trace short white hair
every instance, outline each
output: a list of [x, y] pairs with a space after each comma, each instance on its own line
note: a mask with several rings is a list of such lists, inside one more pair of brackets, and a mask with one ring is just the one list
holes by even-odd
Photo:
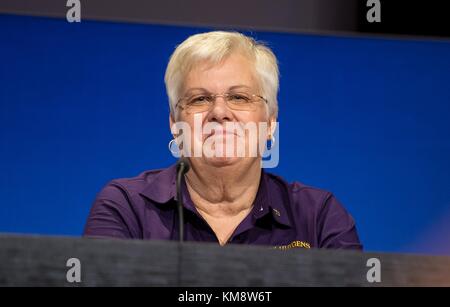
[[212, 31], [191, 36], [181, 43], [175, 50], [171, 56], [165, 72], [165, 84], [170, 106], [171, 114], [176, 115], [175, 108], [180, 96], [180, 92], [186, 77], [197, 62], [206, 61], [214, 65], [219, 63], [233, 53], [241, 53], [254, 63], [254, 65], [262, 96], [267, 99], [268, 105], [269, 115], [276, 117], [278, 112], [278, 105], [277, 96], [279, 88], [279, 71], [276, 57], [269, 47], [263, 43], [237, 32], [216, 31]]

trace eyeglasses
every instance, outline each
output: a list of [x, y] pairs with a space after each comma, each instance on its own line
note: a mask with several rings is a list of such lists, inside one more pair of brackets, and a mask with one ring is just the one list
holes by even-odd
[[228, 107], [233, 110], [246, 111], [253, 111], [257, 109], [259, 103], [263, 100], [266, 104], [268, 103], [267, 99], [259, 95], [242, 92], [231, 92], [233, 93], [215, 94], [197, 94], [186, 97], [181, 98], [175, 106], [185, 110], [188, 114], [205, 112], [210, 110], [218, 97], [222, 97], [225, 101]]

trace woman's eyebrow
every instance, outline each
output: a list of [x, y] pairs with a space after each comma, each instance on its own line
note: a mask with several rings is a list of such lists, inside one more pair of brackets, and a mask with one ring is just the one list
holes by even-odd
[[204, 93], [209, 93], [211, 92], [207, 90], [207, 89], [199, 87], [194, 87], [196, 88], [188, 88], [190, 89], [186, 90], [185, 95], [187, 95], [191, 92], [198, 91]]
[[[189, 94], [189, 93], [194, 91], [198, 91], [206, 93], [210, 93], [212, 92], [208, 90], [205, 88], [199, 87], [195, 87], [193, 88], [188, 88], [190, 89], [186, 90], [185, 95]], [[229, 86], [228, 91], [231, 91], [237, 89], [244, 88], [248, 89], [252, 89], [252, 87], [245, 85], [234, 85], [230, 87]]]
[[252, 87], [245, 85], [235, 85], [228, 88], [229, 91], [232, 90], [243, 88], [252, 89]]

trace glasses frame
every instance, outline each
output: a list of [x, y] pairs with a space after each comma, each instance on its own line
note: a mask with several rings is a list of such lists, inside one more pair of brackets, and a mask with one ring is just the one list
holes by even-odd
[[[209, 108], [204, 111], [196, 112], [191, 112], [194, 113], [201, 113], [209, 111], [212, 108], [218, 97], [220, 97], [224, 98], [226, 105], [232, 110], [237, 110], [232, 108], [228, 102], [227, 96], [228, 97], [231, 95], [239, 94], [241, 92], [225, 92], [227, 93], [217, 94], [198, 94], [199, 96], [203, 95], [205, 96], [209, 96], [213, 99], [211, 103], [208, 103], [208, 107]], [[175, 104], [175, 108], [179, 108], [186, 111], [187, 107], [183, 105], [182, 107], [181, 102], [185, 100], [189, 100], [189, 98], [191, 98], [197, 95], [193, 95], [189, 96], [185, 96], [179, 99], [176, 105]], [[256, 94], [244, 93], [250, 96], [252, 100], [250, 101], [254, 102], [256, 98], [261, 99], [267, 104], [268, 104], [268, 100], [264, 97], [260, 95]]]

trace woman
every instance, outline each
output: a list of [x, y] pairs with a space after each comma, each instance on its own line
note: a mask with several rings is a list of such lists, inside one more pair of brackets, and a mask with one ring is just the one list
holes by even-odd
[[[171, 150], [178, 145], [179, 153], [188, 159], [191, 167], [185, 175], [181, 186], [184, 206], [184, 222], [185, 240], [215, 242], [221, 245], [232, 243], [270, 245], [283, 249], [299, 247], [304, 248], [340, 248], [361, 249], [354, 221], [331, 193], [296, 182], [288, 183], [279, 177], [265, 172], [261, 167], [263, 150], [255, 150], [270, 140], [273, 146], [277, 115], [278, 71], [277, 60], [269, 48], [239, 33], [215, 31], [191, 36], [176, 48], [170, 59], [165, 76], [165, 82], [170, 104], [170, 123], [174, 137], [169, 144]], [[179, 235], [175, 180], [177, 167], [173, 165], [167, 169], [147, 171], [134, 178], [118, 179], [108, 183], [97, 196], [87, 222], [84, 234], [88, 236], [144, 239], [179, 240]]]

